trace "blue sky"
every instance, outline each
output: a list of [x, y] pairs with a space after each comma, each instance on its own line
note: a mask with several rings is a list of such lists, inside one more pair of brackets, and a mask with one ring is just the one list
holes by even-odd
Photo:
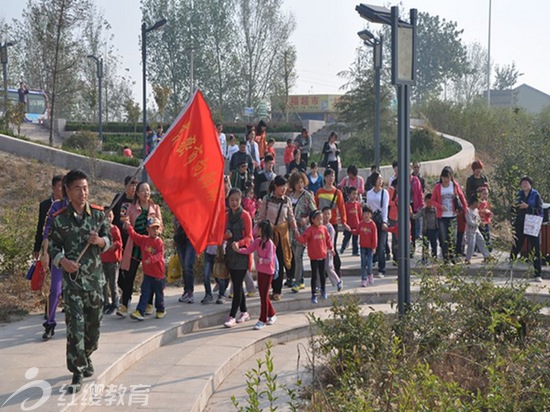
[[[284, 10], [294, 13], [298, 26], [291, 39], [297, 48], [298, 56], [297, 65], [298, 81], [293, 94], [313, 94], [338, 93], [342, 82], [335, 74], [348, 68], [360, 43], [356, 33], [365, 27], [365, 20], [361, 19], [354, 8], [361, 1], [351, 0], [284, 0]], [[550, 85], [548, 71], [550, 64], [547, 42], [550, 37], [547, 20], [550, 15], [550, 1], [526, 0], [520, 2], [509, 0], [492, 0], [492, 21], [491, 54], [493, 62], [500, 65], [515, 63], [521, 75], [518, 84], [525, 83], [550, 94]], [[121, 70], [127, 68], [138, 86], [134, 94], [139, 99], [139, 85], [141, 81], [139, 39], [141, 14], [138, 0], [95, 0], [96, 4], [102, 9], [111, 25], [115, 44], [122, 58]], [[413, 8], [457, 22], [459, 27], [465, 30], [462, 36], [465, 43], [479, 42], [487, 48], [488, 34], [488, 18], [489, 0], [402, 0], [403, 8]], [[19, 18], [26, 0], [0, 0], [0, 15], [9, 21], [13, 18]], [[372, 0], [370, 4], [389, 6], [394, 3]]]

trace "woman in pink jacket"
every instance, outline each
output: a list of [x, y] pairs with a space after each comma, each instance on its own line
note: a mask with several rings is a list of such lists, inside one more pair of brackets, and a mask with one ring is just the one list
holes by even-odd
[[445, 264], [449, 262], [456, 263], [456, 250], [455, 246], [456, 240], [451, 237], [456, 236], [457, 230], [457, 214], [462, 212], [467, 206], [466, 200], [460, 185], [453, 179], [453, 170], [449, 165], [442, 169], [439, 182], [435, 184], [432, 194], [432, 204], [436, 209], [437, 216], [439, 223], [439, 239]]
[[258, 286], [261, 305], [260, 317], [254, 328], [257, 330], [263, 329], [266, 325], [270, 325], [274, 324], [277, 318], [273, 307], [269, 298], [269, 292], [275, 271], [276, 259], [276, 247], [272, 240], [273, 236], [273, 231], [269, 221], [263, 220], [258, 224], [257, 228], [259, 236], [247, 247], [242, 249], [235, 243], [233, 243], [233, 249], [239, 253], [244, 254], [250, 254], [255, 252], [255, 261], [258, 274]]
[[[147, 234], [146, 228], [148, 220], [155, 217], [162, 223], [162, 217], [160, 207], [151, 200], [151, 190], [148, 182], [141, 182], [137, 185], [133, 203], [129, 206], [126, 219], [129, 219], [131, 225], [137, 233], [143, 235]], [[131, 238], [129, 238], [124, 248], [121, 266], [121, 271], [119, 279], [119, 285], [122, 290], [121, 304], [115, 313], [119, 316], [126, 317], [128, 313], [128, 305], [132, 295], [135, 277], [138, 268], [141, 262], [141, 251], [139, 247], [135, 245]], [[145, 310], [145, 314], [151, 314], [154, 310], [150, 301]]]

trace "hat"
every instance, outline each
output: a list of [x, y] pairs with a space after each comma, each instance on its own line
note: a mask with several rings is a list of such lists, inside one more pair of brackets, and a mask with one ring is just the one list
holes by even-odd
[[153, 217], [149, 219], [148, 219], [147, 223], [147, 227], [159, 227], [161, 226], [161, 222], [158, 218], [154, 217]]

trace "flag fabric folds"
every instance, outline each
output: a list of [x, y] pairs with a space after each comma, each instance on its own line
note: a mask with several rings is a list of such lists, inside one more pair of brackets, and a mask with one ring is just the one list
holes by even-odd
[[181, 225], [197, 253], [201, 253], [208, 244], [221, 244], [225, 230], [225, 193], [223, 177], [224, 161], [221, 152], [216, 128], [212, 120], [210, 110], [201, 92], [197, 89], [191, 101], [182, 111], [158, 145], [145, 161], [144, 165], [150, 178]]

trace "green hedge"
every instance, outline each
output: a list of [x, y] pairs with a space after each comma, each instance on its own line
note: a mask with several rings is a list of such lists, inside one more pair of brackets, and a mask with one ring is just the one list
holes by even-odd
[[[134, 133], [134, 126], [132, 123], [122, 122], [110, 122], [106, 123], [103, 123], [103, 133]], [[268, 133], [299, 132], [302, 128], [301, 124], [275, 122], [273, 123], [268, 123], [267, 126]], [[98, 132], [98, 123], [80, 122], [66, 122], [65, 130], [69, 132], [76, 131], [89, 131]], [[247, 123], [224, 123], [224, 132], [227, 134], [231, 133], [240, 135], [244, 135]], [[141, 122], [136, 125], [136, 132], [142, 133], [142, 124]], [[165, 131], [169, 128], [170, 124], [162, 124]], [[151, 127], [156, 128], [157, 124], [158, 123], [150, 122]]]

